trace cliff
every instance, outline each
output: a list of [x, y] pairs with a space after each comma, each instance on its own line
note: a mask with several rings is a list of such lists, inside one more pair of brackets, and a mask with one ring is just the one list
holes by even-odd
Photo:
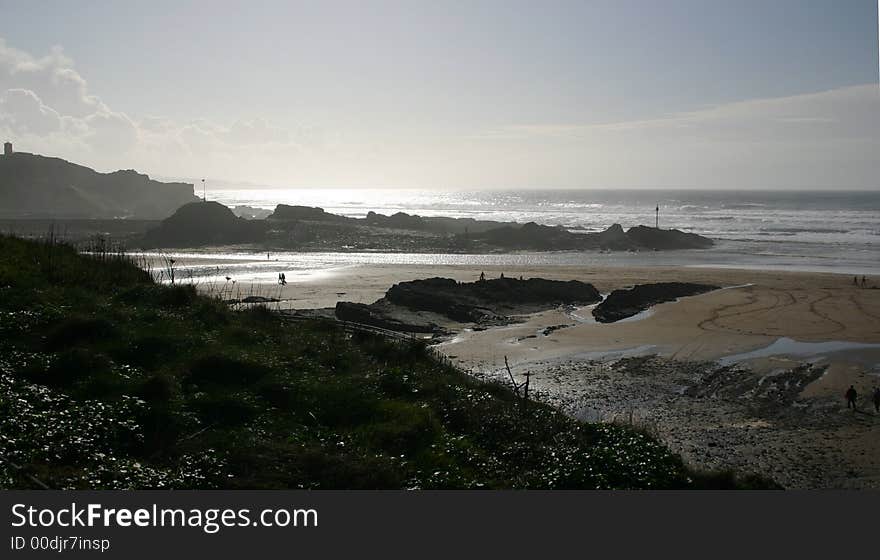
[[197, 200], [193, 193], [193, 185], [182, 183], [163, 183], [151, 179], [146, 175], [129, 169], [106, 174], [62, 159], [24, 153], [16, 153], [9, 156], [0, 156], [0, 216], [9, 217], [107, 218], [131, 217], [145, 219], [159, 219], [167, 217], [183, 204]]

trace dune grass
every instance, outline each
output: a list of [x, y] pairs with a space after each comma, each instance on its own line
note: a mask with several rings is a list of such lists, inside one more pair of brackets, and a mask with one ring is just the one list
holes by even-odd
[[526, 407], [504, 386], [478, 381], [433, 359], [421, 344], [395, 342], [365, 334], [348, 334], [327, 321], [287, 323], [266, 308], [232, 311], [219, 300], [198, 295], [192, 285], [160, 285], [122, 254], [99, 250], [86, 255], [51, 239], [37, 242], [0, 235], [0, 488], [324, 488], [328, 489], [425, 488], [725, 488], [764, 484], [758, 481], [692, 472], [648, 434], [619, 426], [579, 423], [547, 406], [532, 402]]

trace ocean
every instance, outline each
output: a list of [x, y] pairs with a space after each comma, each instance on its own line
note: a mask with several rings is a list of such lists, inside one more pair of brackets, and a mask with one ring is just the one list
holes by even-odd
[[625, 228], [640, 224], [655, 225], [655, 208], [659, 206], [659, 227], [698, 233], [718, 241], [713, 249], [632, 254], [628, 253], [597, 254], [565, 253], [500, 255], [431, 255], [364, 253], [328, 253], [277, 255], [283, 260], [308, 270], [369, 263], [456, 264], [613, 265], [701, 266], [833, 272], [855, 275], [880, 274], [880, 192], [864, 191], [784, 191], [613, 190], [454, 191], [352, 189], [225, 189], [208, 191], [208, 198], [228, 205], [272, 209], [279, 203], [322, 207], [329, 212], [354, 217], [363, 217], [370, 211], [386, 214], [401, 212], [426, 216], [446, 216], [559, 225], [574, 229], [598, 231], [618, 222]]

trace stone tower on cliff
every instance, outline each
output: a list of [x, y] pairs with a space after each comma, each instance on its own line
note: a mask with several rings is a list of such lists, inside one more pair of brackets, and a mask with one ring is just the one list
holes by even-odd
[[13, 153], [13, 147], [12, 143], [8, 141], [4, 143], [4, 155], [7, 156], [11, 156]]

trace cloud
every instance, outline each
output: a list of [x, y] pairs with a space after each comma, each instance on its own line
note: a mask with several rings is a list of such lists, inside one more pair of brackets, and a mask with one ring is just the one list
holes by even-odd
[[[862, 85], [787, 97], [743, 101], [650, 119], [585, 125], [557, 123], [512, 125], [488, 130], [472, 137], [475, 141], [506, 146], [511, 151], [528, 145], [533, 151], [532, 161], [545, 166], [549, 160], [583, 185], [602, 186], [722, 187], [811, 188], [878, 187], [880, 183], [880, 90], [877, 85]], [[584, 164], [579, 167], [573, 164], [577, 158]]]
[[56, 155], [107, 170], [128, 166], [157, 171], [167, 175], [197, 176], [206, 170], [216, 174], [234, 174], [248, 168], [250, 162], [266, 167], [266, 153], [285, 159], [298, 154], [302, 136], [274, 125], [260, 117], [238, 120], [228, 126], [203, 119], [181, 122], [160, 116], [133, 117], [113, 109], [98, 96], [91, 92], [87, 81], [74, 67], [72, 60], [58, 46], [41, 58], [11, 47], [0, 37], [0, 134], [13, 140], [20, 150]]
[[72, 61], [65, 55], [60, 47], [56, 47], [46, 56], [39, 58], [8, 46], [4, 40], [0, 37], [0, 91], [17, 88], [29, 90], [37, 93], [46, 105], [62, 114], [77, 117], [84, 117], [105, 108], [99, 98], [89, 93], [87, 83], [73, 67]]
[[240, 120], [235, 122], [226, 134], [226, 139], [229, 143], [244, 145], [255, 145], [275, 143], [285, 143], [289, 141], [290, 135], [288, 131], [271, 125], [264, 119], [259, 118], [248, 120]]
[[394, 123], [371, 128], [327, 131], [317, 128], [285, 129], [258, 115], [226, 123], [204, 119], [182, 120], [156, 115], [128, 115], [96, 94], [60, 47], [41, 57], [10, 47], [0, 38], [0, 138], [13, 140], [19, 150], [55, 155], [104, 170], [129, 168], [176, 177], [211, 177], [303, 186], [503, 187], [508, 188], [579, 187], [828, 188], [880, 188], [880, 89], [874, 84], [778, 98], [747, 100], [648, 119], [606, 123], [517, 123], [493, 128], [429, 123], [417, 129]]
[[19, 88], [5, 90], [0, 97], [0, 121], [12, 132], [19, 135], [31, 134], [40, 135], [46, 135], [62, 130], [62, 119], [59, 113], [53, 109], [45, 105], [42, 101], [33, 91]]
[[84, 122], [87, 128], [84, 138], [87, 144], [97, 151], [116, 153], [125, 153], [130, 151], [138, 144], [139, 134], [137, 126], [126, 114], [103, 110], [85, 117]]

